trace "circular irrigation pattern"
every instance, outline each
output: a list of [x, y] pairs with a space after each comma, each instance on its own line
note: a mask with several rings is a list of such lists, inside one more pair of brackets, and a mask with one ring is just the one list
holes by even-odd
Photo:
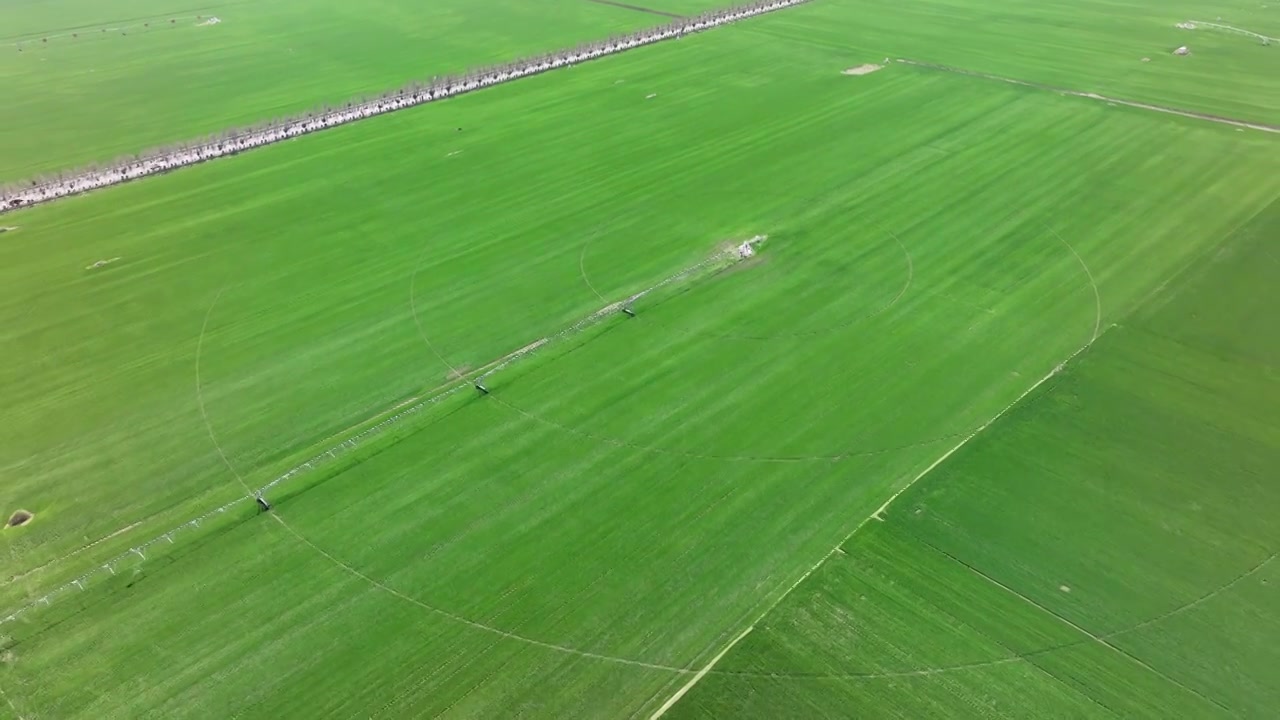
[[[1259, 572], [1277, 558], [1274, 553], [1228, 582], [1165, 613], [1129, 627], [1099, 635], [1091, 635], [1071, 642], [982, 661], [936, 667], [863, 673], [809, 673], [718, 670], [711, 668], [682, 667], [593, 652], [525, 636], [470, 619], [438, 607], [372, 577], [315, 543], [288, 523], [277, 508], [270, 516], [300, 543], [352, 575], [387, 594], [456, 623], [503, 638], [561, 653], [598, 661], [666, 672], [682, 676], [713, 675], [727, 677], [793, 680], [869, 680], [928, 676], [1026, 661], [1034, 657], [1087, 643], [1100, 642], [1146, 627], [1196, 607]], [[209, 320], [223, 292], [219, 290], [205, 313], [196, 348], [195, 367], [195, 399], [211, 441], [228, 470], [239, 484], [247, 488], [242, 475], [223, 451], [204, 405], [200, 368]], [[685, 454], [677, 451], [632, 444], [620, 440], [596, 436], [548, 421], [502, 401], [505, 406], [542, 422], [604, 442], [651, 452]], [[1089, 344], [1101, 334], [1101, 298], [1091, 272], [1077, 252], [1051, 228], [1050, 233], [1067, 248], [1079, 263], [1093, 288], [1097, 317]], [[838, 455], [787, 458], [706, 455], [701, 457], [726, 461], [753, 460], [763, 462], [785, 462], [811, 460], [834, 460], [862, 453], [849, 452]], [[418, 332], [431, 354], [446, 365], [451, 366], [427, 337], [416, 308], [414, 285], [417, 272], [416, 266], [410, 280], [410, 308]], [[962, 432], [900, 447], [866, 452], [873, 453], [887, 452], [958, 438]], [[909, 279], [902, 291], [889, 305], [895, 304], [910, 283]], [[583, 272], [583, 278], [590, 287], [589, 277]], [[910, 263], [910, 257], [904, 246], [903, 251]]]

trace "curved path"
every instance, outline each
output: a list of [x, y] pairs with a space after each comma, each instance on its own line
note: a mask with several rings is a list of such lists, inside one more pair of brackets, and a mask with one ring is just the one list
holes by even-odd
[[[435, 606], [372, 577], [315, 543], [289, 524], [278, 511], [271, 514], [273, 518], [301, 543], [350, 574], [403, 601], [471, 628], [536, 647], [595, 660], [691, 676], [689, 687], [698, 679], [715, 671], [711, 665], [698, 669], [670, 665], [600, 653], [529, 637], [473, 620]], [[887, 501], [876, 513], [864, 519], [832, 550], [788, 588], [760, 615], [761, 619], [797, 587], [871, 519], [877, 519], [904, 490], [926, 475], [967, 442], [987, 427], [1064, 366], [1065, 361], [994, 417], [967, 436]], [[444, 365], [458, 372], [429, 339], [417, 312], [414, 298], [415, 268], [410, 284], [410, 303], [415, 324], [429, 352]], [[1055, 233], [1055, 237], [1069, 249], [1081, 266], [1095, 292], [1096, 321], [1089, 345], [1100, 335], [1101, 300], [1087, 265], [1068, 243]], [[950, 668], [934, 668], [864, 675], [851, 677], [897, 677], [932, 674], [982, 666], [980, 663]], [[718, 674], [744, 676], [810, 678], [814, 676], [799, 674], [745, 673], [726, 671]], [[999, 664], [1032, 657], [1033, 652], [989, 661], [983, 664]], [[715, 657], [720, 658], [758, 623], [758, 619]], [[1036, 651], [1041, 654], [1060, 648], [1055, 647]], [[228, 462], [228, 469], [238, 477], [239, 473]]]
[[1250, 129], [1270, 133], [1280, 133], [1280, 126], [1264, 123], [1231, 118], [1165, 106], [1128, 100], [1099, 94], [1068, 89], [1020, 79], [1001, 76], [983, 72], [905, 58], [898, 58], [894, 62], [924, 69], [974, 77], [1052, 92], [1062, 95], [1106, 102], [1111, 104], [1216, 123], [1235, 127], [1241, 130]]
[[[1166, 620], [1200, 606], [1259, 572], [1275, 560], [1275, 552], [1222, 585], [1164, 613], [1132, 626], [1102, 634], [1093, 634], [1081, 628], [1086, 637], [1079, 640], [989, 660], [945, 666], [866, 673], [800, 673], [716, 670], [714, 666], [764, 618], [871, 520], [883, 520], [883, 514], [898, 497], [1066, 366], [1106, 331], [1101, 327], [1102, 301], [1092, 271], [1073, 247], [1054, 230], [1045, 228], [1075, 256], [1093, 291], [1096, 311], [1090, 341], [989, 420], [971, 432], [893, 495], [874, 513], [863, 519], [837, 545], [784, 590], [743, 630], [703, 668], [684, 667], [600, 653], [530, 637], [474, 620], [435, 606], [369, 575], [314, 542], [287, 522], [278, 511], [270, 514], [274, 521], [301, 544], [353, 576], [393, 597], [461, 625], [505, 639], [556, 652], [598, 661], [666, 672], [691, 678], [654, 715], [659, 715], [671, 706], [701, 679], [708, 675], [731, 677], [800, 680], [867, 680], [928, 676], [1026, 661], [1041, 655], [1083, 644], [1106, 641]], [[255, 494], [224, 451], [205, 409], [200, 368], [210, 317], [224, 291], [219, 289], [205, 314], [196, 348], [195, 369], [195, 399], [208, 435], [223, 464], [247, 494], [245, 499]], [[414, 320], [430, 352], [446, 365], [450, 365], [430, 342], [415, 311]]]

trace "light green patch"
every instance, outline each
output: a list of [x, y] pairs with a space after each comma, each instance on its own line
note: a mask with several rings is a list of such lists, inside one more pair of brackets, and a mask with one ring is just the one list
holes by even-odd
[[[1080, 716], [1260, 717], [1280, 701], [1270, 676], [1279, 663], [1280, 619], [1275, 558], [1280, 536], [1271, 520], [1280, 510], [1280, 493], [1266, 478], [1280, 460], [1280, 408], [1270, 370], [1280, 355], [1269, 311], [1279, 299], [1267, 253], [1280, 219], [1280, 203], [1274, 203], [1220, 245], [1193, 271], [1167, 285], [1053, 383], [902, 496], [888, 511], [885, 524], [869, 526], [786, 600], [677, 707], [670, 717], [773, 717], [799, 707], [850, 707], [867, 716], [946, 715], [942, 706], [928, 707], [932, 693], [952, 693], [951, 704], [1006, 716], [1036, 715], [1056, 693], [1071, 692]], [[1011, 671], [1014, 664], [1033, 672], [1017, 682], [992, 682], [990, 673]]]

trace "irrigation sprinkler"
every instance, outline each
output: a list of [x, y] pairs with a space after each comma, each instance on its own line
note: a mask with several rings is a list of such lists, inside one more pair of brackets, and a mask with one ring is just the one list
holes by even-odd
[[[112, 575], [117, 575], [114, 565], [126, 562], [125, 567], [132, 567], [128, 555], [136, 555], [145, 562], [144, 549], [167, 540], [174, 545], [179, 531], [201, 527], [203, 521], [224, 513], [252, 497], [261, 511], [269, 511], [273, 508], [264, 495], [272, 488], [324, 463], [325, 458], [336, 458], [349, 448], [359, 447], [364, 438], [375, 436], [386, 428], [454, 394], [465, 390], [466, 383], [462, 381], [441, 392], [430, 393], [381, 422], [338, 444], [317, 452], [315, 456], [283, 473], [251, 494], [240, 495], [236, 499], [209, 511], [159, 535], [147, 542], [129, 549], [99, 567]], [[472, 381], [473, 387], [482, 395], [491, 394], [485, 383], [487, 378], [531, 356], [541, 348], [559, 340], [575, 335], [621, 311], [629, 317], [636, 317], [633, 305], [635, 301], [671, 284], [690, 280], [696, 273], [740, 259], [737, 246], [731, 246], [694, 265], [688, 267], [633, 295], [606, 305], [553, 334], [531, 343], [490, 364], [484, 372]], [[13, 621], [21, 614], [50, 602], [54, 595], [61, 597], [64, 592], [74, 588], [87, 591], [89, 574], [56, 589], [51, 595], [32, 601], [20, 608], [12, 609], [7, 617], [0, 617], [0, 626]], [[759, 235], [746, 242], [750, 248], [764, 242], [767, 236]]]

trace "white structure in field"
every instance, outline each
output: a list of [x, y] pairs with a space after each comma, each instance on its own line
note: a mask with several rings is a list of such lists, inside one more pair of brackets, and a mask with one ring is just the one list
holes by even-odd
[[756, 253], [755, 247], [763, 242], [767, 239], [768, 235], [758, 235], [743, 242], [735, 250], [738, 259], [743, 260], [754, 256]]

